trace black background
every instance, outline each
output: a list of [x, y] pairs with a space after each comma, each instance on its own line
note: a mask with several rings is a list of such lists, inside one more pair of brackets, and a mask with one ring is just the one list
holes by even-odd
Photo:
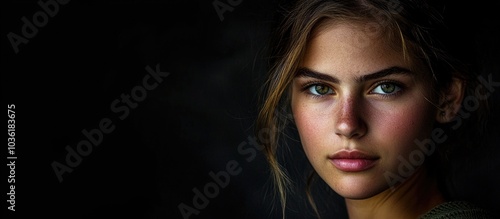
[[[21, 44], [16, 55], [6, 35], [12, 32], [21, 36], [22, 16], [31, 19], [41, 9], [36, 1], [3, 1], [1, 33], [2, 91], [3, 105], [16, 104], [16, 212], [12, 216], [31, 214], [56, 218], [130, 217], [135, 218], [182, 218], [177, 205], [183, 203], [193, 207], [194, 188], [202, 190], [205, 185], [213, 181], [208, 172], [226, 170], [226, 164], [233, 160], [239, 164], [241, 173], [231, 177], [228, 186], [220, 190], [204, 209], [189, 218], [277, 218], [272, 211], [267, 166], [260, 152], [252, 159], [237, 150], [238, 145], [249, 142], [248, 138], [253, 136], [252, 127], [257, 110], [258, 90], [266, 74], [269, 36], [275, 25], [277, 13], [287, 3], [283, 1], [245, 0], [223, 13], [224, 19], [220, 19], [211, 1], [84, 1], [72, 0], [58, 10], [27, 44]], [[473, 42], [468, 44], [477, 49], [473, 54], [482, 66], [484, 75], [493, 74], [493, 81], [499, 81], [498, 23], [495, 6], [477, 2], [457, 5], [455, 14], [457, 28]], [[463, 176], [463, 194], [494, 210], [499, 184], [498, 173], [500, 162], [498, 158], [498, 108], [499, 92], [494, 92], [489, 99], [494, 113], [489, 126], [491, 151], [478, 152], [480, 170]], [[82, 131], [96, 129], [103, 118], [109, 118], [115, 127], [111, 133], [103, 135], [102, 142], [69, 173], [63, 174], [63, 181], [59, 182], [51, 166], [54, 161], [65, 164], [67, 145], [74, 148], [81, 141], [86, 139]], [[161, 71], [171, 73], [126, 115], [112, 111], [111, 103], [142, 83], [142, 79], [147, 75], [146, 65], [155, 69], [158, 64]], [[307, 163], [297, 143], [291, 143], [293, 151], [298, 152], [290, 165], [296, 168], [292, 175], [302, 175]], [[304, 204], [294, 203], [292, 198], [289, 217], [306, 218], [311, 217], [311, 210]], [[294, 194], [295, 200], [304, 200], [304, 193]], [[345, 216], [343, 210], [330, 210], [339, 214], [340, 218]], [[2, 193], [8, 193], [8, 186], [3, 186]], [[319, 195], [329, 193], [319, 189]]]

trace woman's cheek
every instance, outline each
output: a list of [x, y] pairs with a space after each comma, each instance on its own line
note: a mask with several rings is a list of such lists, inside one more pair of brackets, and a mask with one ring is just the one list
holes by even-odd
[[328, 107], [316, 107], [309, 105], [303, 105], [301, 106], [295, 106], [293, 112], [295, 123], [299, 133], [300, 139], [307, 156], [311, 158], [321, 156], [321, 153], [330, 153], [333, 151], [322, 151], [324, 150], [328, 150], [328, 148], [323, 148], [331, 144], [331, 137], [335, 135], [333, 127], [333, 119], [331, 113], [328, 113]]
[[377, 116], [373, 116], [371, 128], [372, 137], [378, 139], [375, 141], [381, 143], [380, 147], [387, 147], [379, 149], [390, 152], [392, 152], [393, 159], [394, 159], [401, 155], [401, 156], [405, 157], [410, 153], [417, 148], [414, 140], [426, 138], [431, 133], [433, 115], [431, 110], [426, 102], [421, 102], [417, 103], [400, 105], [400, 107], [393, 107], [390, 111], [386, 110], [376, 113]]

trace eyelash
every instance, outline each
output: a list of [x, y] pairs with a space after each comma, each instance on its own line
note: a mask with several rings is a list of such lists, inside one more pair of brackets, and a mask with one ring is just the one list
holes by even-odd
[[327, 88], [332, 89], [334, 95], [335, 93], [335, 91], [327, 84], [323, 82], [319, 81], [310, 81], [302, 86], [301, 90], [313, 98], [322, 98], [328, 95], [329, 94], [322, 95], [318, 95], [312, 94], [309, 90], [312, 86], [316, 86], [319, 85], [329, 87]]
[[400, 89], [390, 94], [381, 94], [373, 93], [387, 99], [401, 95], [405, 90], [405, 85], [397, 81], [389, 80], [383, 80], [385, 81], [381, 81], [376, 84], [373, 89], [369, 90], [371, 94], [373, 90], [379, 86], [383, 85], [384, 84], [391, 84]]
[[[385, 80], [383, 81], [377, 82], [370, 91], [369, 93], [371, 94], [375, 94], [380, 96], [383, 98], [389, 98], [394, 97], [399, 95], [404, 91], [406, 87], [401, 83], [397, 81], [389, 80]], [[335, 94], [335, 90], [328, 85], [328, 84], [321, 81], [310, 81], [302, 86], [301, 90], [309, 95], [314, 98], [323, 98], [330, 94], [320, 95], [316, 95], [309, 92], [309, 89], [313, 86], [322, 85], [320, 86], [325, 86], [332, 90], [334, 95]], [[399, 90], [389, 94], [383, 94], [373, 93], [372, 91], [379, 86], [384, 84], [390, 84], [394, 85], [399, 88]]]

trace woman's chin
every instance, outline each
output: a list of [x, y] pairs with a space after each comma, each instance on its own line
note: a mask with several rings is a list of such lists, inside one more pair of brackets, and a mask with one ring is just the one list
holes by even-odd
[[328, 183], [333, 190], [338, 194], [343, 197], [347, 199], [359, 200], [363, 199], [367, 199], [377, 195], [385, 191], [389, 188], [389, 185], [384, 181], [381, 182], [373, 179], [360, 179], [360, 177], [352, 177], [348, 178], [345, 178], [341, 180], [337, 179], [334, 184]]

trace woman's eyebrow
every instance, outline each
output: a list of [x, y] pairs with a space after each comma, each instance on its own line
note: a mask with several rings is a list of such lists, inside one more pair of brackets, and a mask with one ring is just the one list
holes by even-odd
[[341, 81], [336, 78], [336, 77], [323, 73], [318, 72], [305, 67], [300, 67], [302, 68], [299, 68], [295, 76], [296, 77], [308, 77], [315, 78], [321, 80], [328, 81], [332, 83], [338, 83]]
[[363, 75], [358, 78], [356, 78], [356, 81], [361, 82], [372, 80], [395, 74], [413, 74], [411, 73], [413, 72], [408, 69], [401, 67], [397, 66], [393, 66], [376, 72], [365, 75]]
[[[376, 79], [395, 74], [412, 74], [412, 72], [408, 69], [401, 67], [397, 66], [393, 66], [373, 73], [366, 74], [356, 78], [355, 81], [360, 82], [362, 82]], [[321, 80], [328, 81], [332, 83], [339, 83], [340, 81], [339, 79], [333, 76], [323, 73], [318, 72], [305, 67], [300, 67], [302, 68], [299, 68], [295, 76], [296, 77], [308, 77], [315, 78]]]

